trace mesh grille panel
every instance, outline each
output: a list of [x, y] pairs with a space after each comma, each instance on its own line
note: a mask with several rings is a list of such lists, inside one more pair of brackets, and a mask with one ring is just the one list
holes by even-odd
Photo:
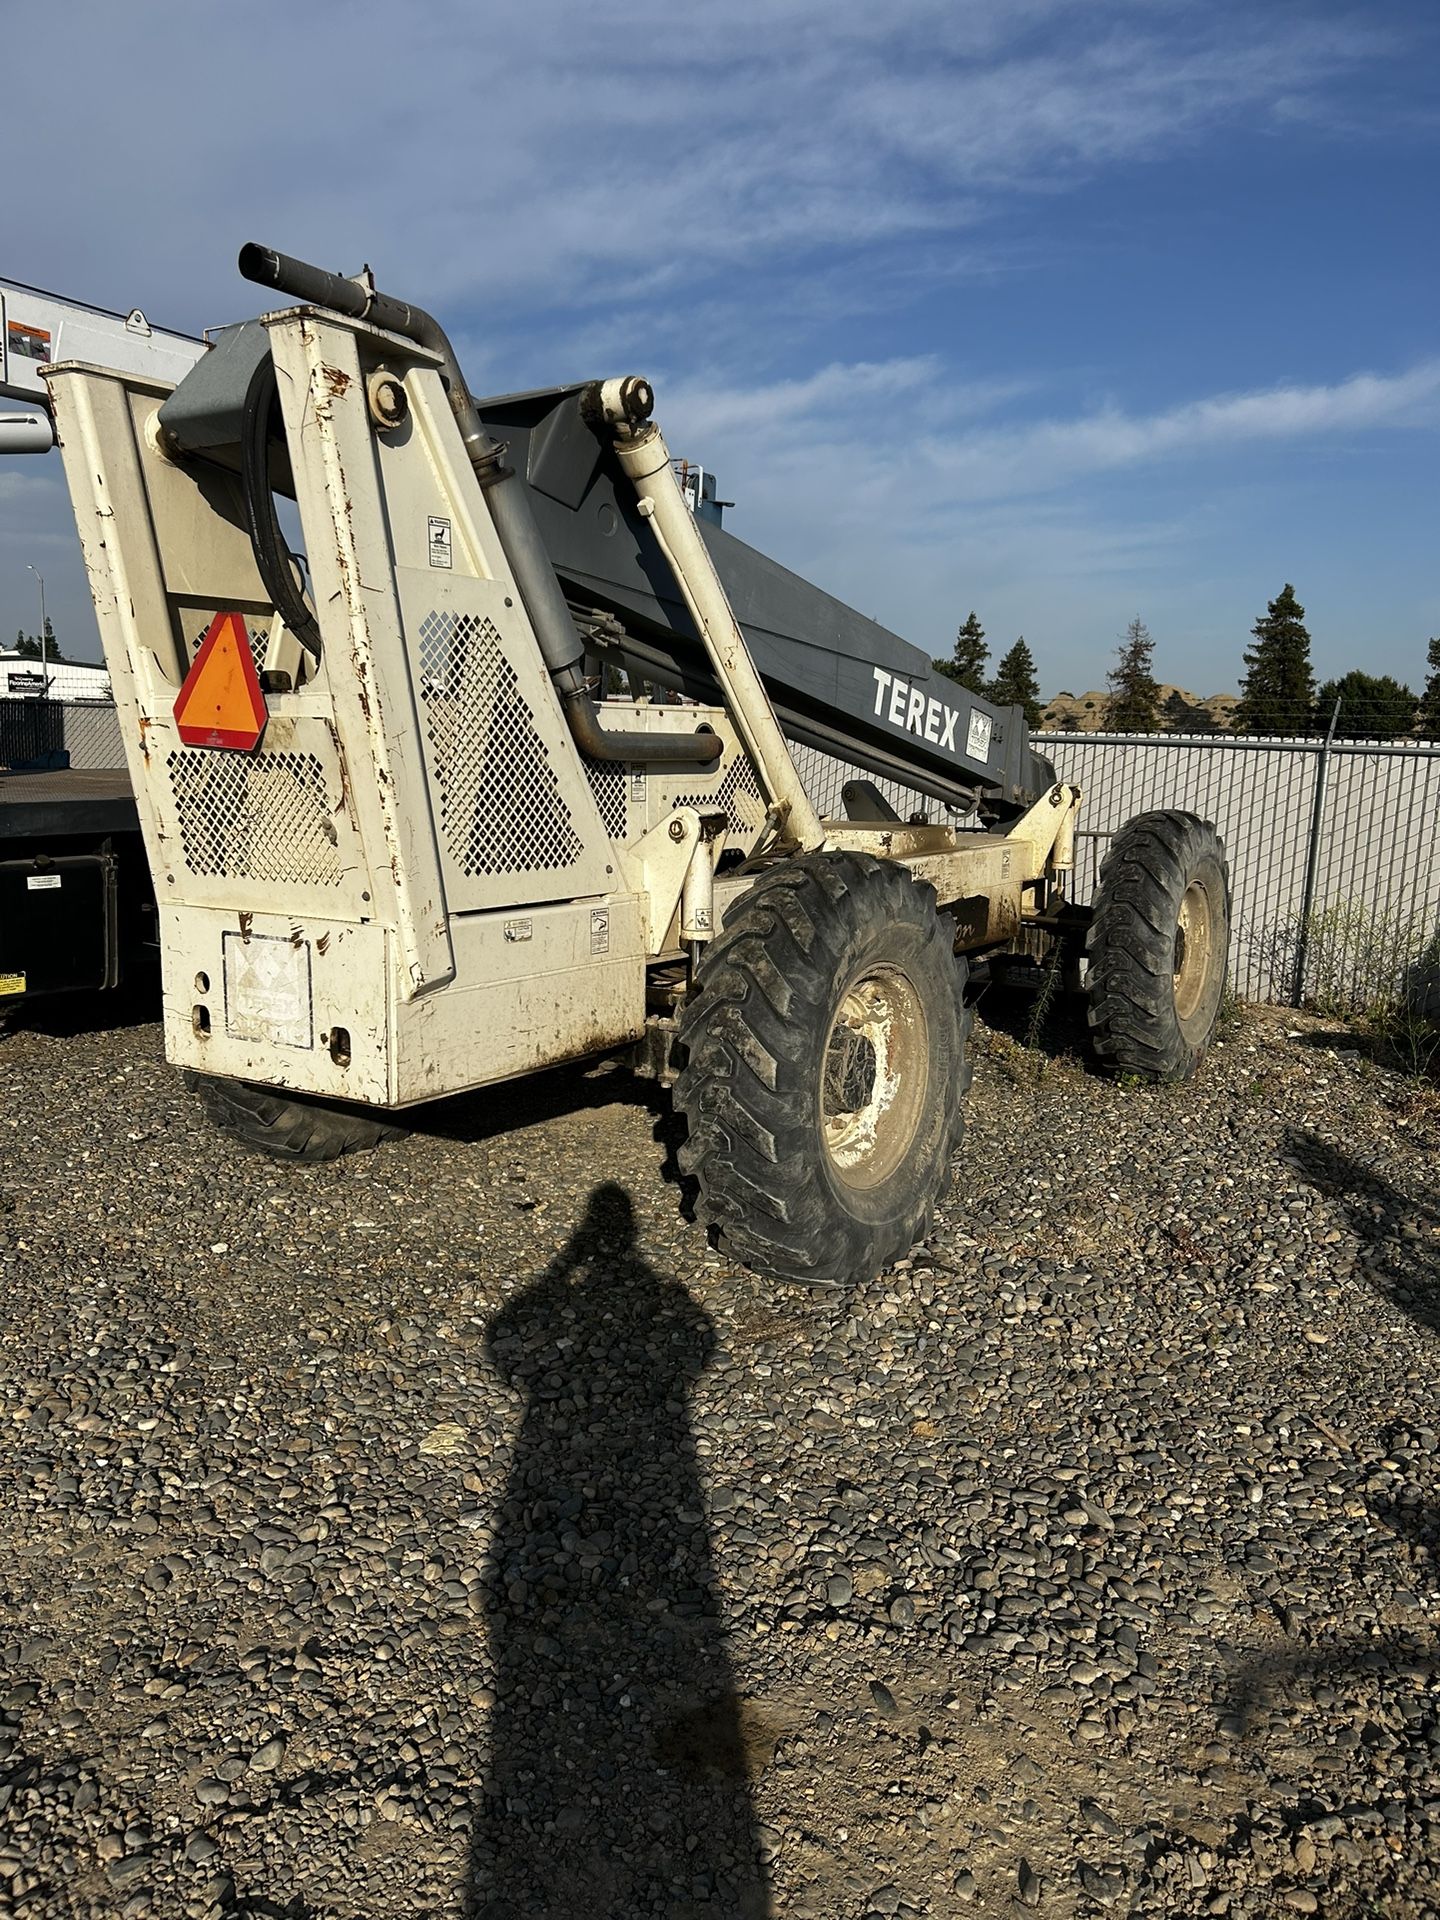
[[203, 750], [180, 749], [169, 753], [166, 763], [176, 807], [185, 862], [191, 874], [272, 882], [339, 886], [341, 877], [336, 831], [327, 800], [323, 766], [315, 756], [301, 753], [263, 754], [253, 757]]
[[467, 876], [558, 870], [572, 866], [582, 851], [528, 704], [492, 623], [472, 615], [432, 610], [419, 626], [421, 693], [434, 760], [442, 835], [451, 858]]
[[624, 841], [628, 835], [627, 770], [622, 764], [604, 763], [582, 756], [584, 770], [607, 834], [613, 839]]
[[[751, 830], [764, 815], [764, 804], [748, 759], [742, 753], [733, 760], [722, 778], [710, 793], [678, 796], [672, 804], [677, 807], [691, 807], [703, 812], [723, 809], [727, 815], [729, 828], [737, 833]], [[737, 807], [737, 796], [743, 796], [754, 803], [743, 815]]]
[[[263, 670], [269, 639], [268, 626], [252, 626], [247, 623], [246, 633], [257, 674]], [[198, 652], [215, 615], [207, 614], [199, 619], [199, 623], [189, 635], [188, 656], [192, 662]], [[188, 622], [197, 617], [193, 611], [186, 616]], [[224, 609], [216, 609], [217, 614]]]

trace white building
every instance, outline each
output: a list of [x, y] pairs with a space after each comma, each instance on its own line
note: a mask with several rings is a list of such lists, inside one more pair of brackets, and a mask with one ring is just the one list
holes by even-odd
[[21, 656], [15, 648], [0, 648], [0, 698], [37, 698], [45, 691], [47, 679], [49, 698], [65, 701], [110, 701], [112, 693], [108, 669], [100, 664], [46, 661], [44, 673], [38, 660]]

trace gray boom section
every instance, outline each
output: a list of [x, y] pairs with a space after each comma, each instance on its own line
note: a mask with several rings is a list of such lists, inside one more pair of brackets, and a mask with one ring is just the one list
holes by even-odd
[[[699, 527], [781, 724], [793, 738], [962, 807], [981, 797], [1026, 804], [1054, 783], [1053, 769], [1030, 749], [1022, 708], [996, 708], [938, 673], [921, 650], [724, 530], [702, 520]], [[626, 635], [615, 644], [643, 675], [704, 701], [718, 698], [707, 657], [667, 564], [603, 433], [592, 428], [586, 403], [595, 383], [580, 383], [475, 401], [480, 418], [526, 486], [548, 555], [571, 603], [615, 615]], [[263, 327], [254, 321], [227, 330], [161, 408], [160, 421], [181, 449], [236, 468], [245, 388], [258, 356], [266, 350]], [[271, 477], [285, 487], [282, 466]]]
[[[962, 805], [984, 792], [1008, 800], [1036, 797], [1054, 781], [1048, 764], [1030, 751], [1022, 708], [997, 708], [939, 674], [921, 650], [729, 533], [702, 520], [700, 529], [781, 723], [798, 738]], [[556, 571], [574, 600], [613, 611], [636, 639], [635, 663], [662, 683], [669, 677], [682, 691], [713, 699], [704, 654], [668, 568], [615, 462], [586, 421], [586, 383], [476, 401], [487, 430], [508, 446], [508, 459], [530, 486], [535, 516]]]

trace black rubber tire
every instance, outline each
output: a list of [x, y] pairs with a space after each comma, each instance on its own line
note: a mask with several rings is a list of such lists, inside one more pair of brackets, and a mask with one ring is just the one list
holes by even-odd
[[[1095, 1054], [1107, 1069], [1160, 1082], [1181, 1082], [1192, 1076], [1214, 1031], [1226, 982], [1230, 931], [1230, 883], [1223, 845], [1213, 825], [1188, 812], [1159, 811], [1134, 816], [1114, 837], [1102, 865], [1086, 942], [1088, 1018]], [[1187, 939], [1181, 919], [1194, 929]]]
[[233, 1079], [186, 1072], [185, 1083], [198, 1096], [211, 1122], [228, 1136], [252, 1150], [272, 1158], [309, 1163], [327, 1162], [348, 1153], [368, 1150], [403, 1133], [404, 1129], [367, 1111], [293, 1095], [283, 1095], [262, 1086]]
[[[966, 965], [954, 952], [954, 921], [937, 913], [934, 892], [891, 863], [852, 853], [797, 856], [763, 874], [727, 912], [723, 929], [705, 955], [679, 1027], [683, 1062], [674, 1097], [689, 1129], [680, 1164], [698, 1180], [698, 1211], [725, 1253], [771, 1276], [830, 1288], [869, 1281], [923, 1237], [959, 1144], [970, 1012], [964, 1003]], [[835, 1067], [834, 1035], [856, 1028], [841, 1008], [904, 1009], [881, 1027], [888, 1060], [893, 1039], [894, 1089], [883, 1107], [872, 1107], [880, 1057], [872, 1047], [866, 1109], [846, 1109], [833, 1074], [850, 1090], [850, 1066]], [[831, 1130], [856, 1122], [849, 1140], [826, 1143], [826, 1098], [832, 1101]], [[855, 1113], [873, 1110], [871, 1154]], [[855, 1041], [840, 1042], [853, 1062]]]

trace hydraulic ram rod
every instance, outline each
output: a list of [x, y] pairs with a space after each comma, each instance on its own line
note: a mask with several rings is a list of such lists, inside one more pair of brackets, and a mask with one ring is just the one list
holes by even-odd
[[653, 398], [647, 382], [633, 378], [603, 383], [598, 392], [598, 407], [612, 430], [618, 462], [636, 489], [639, 514], [649, 523], [707, 652], [728, 710], [770, 802], [779, 810], [782, 839], [804, 848], [819, 848], [826, 834], [806, 792], [712, 560], [677, 481], [670, 453], [658, 426], [647, 417]]

